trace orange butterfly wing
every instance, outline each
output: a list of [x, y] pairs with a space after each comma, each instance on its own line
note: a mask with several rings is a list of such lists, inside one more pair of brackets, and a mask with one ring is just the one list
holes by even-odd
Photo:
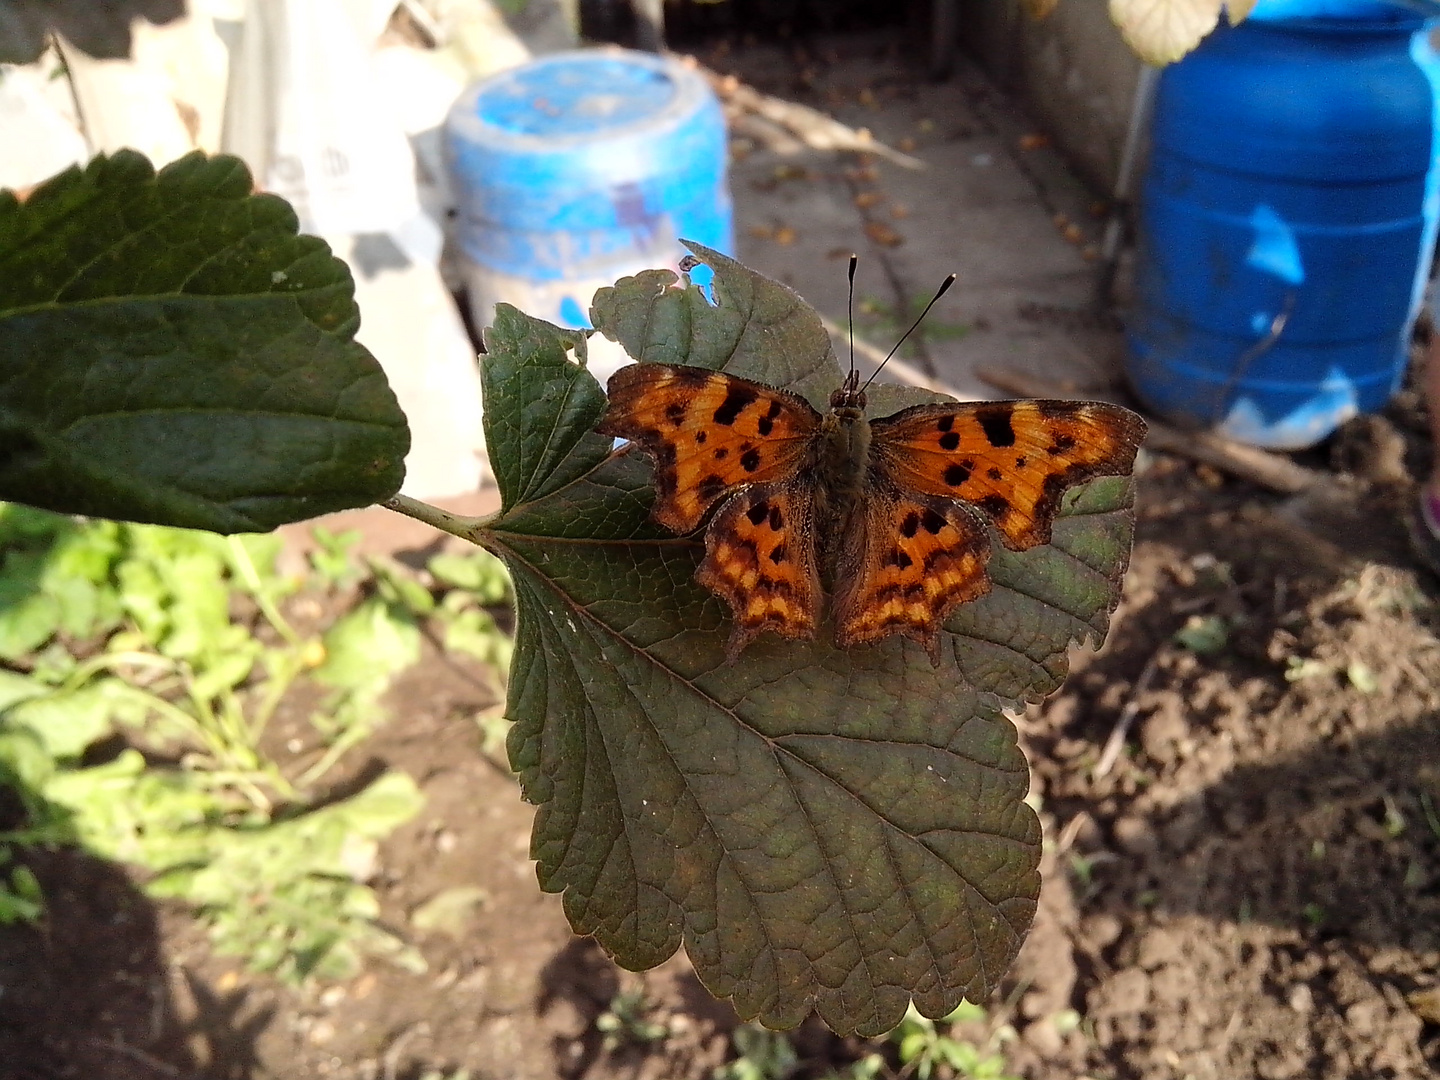
[[754, 487], [723, 503], [706, 533], [706, 555], [697, 571], [696, 580], [731, 605], [734, 619], [726, 656], [732, 663], [751, 640], [768, 629], [788, 638], [813, 638], [819, 619], [822, 592], [818, 576], [813, 531], [813, 480], [799, 475], [788, 482]]
[[976, 512], [952, 499], [905, 492], [882, 479], [866, 490], [863, 503], [852, 517], [842, 541], [835, 585], [834, 612], [836, 645], [843, 648], [900, 633], [920, 642], [938, 663], [939, 632], [950, 612], [958, 605], [983, 595], [990, 587], [985, 571], [991, 548], [990, 537]]
[[721, 372], [689, 366], [639, 363], [620, 368], [608, 382], [609, 405], [596, 431], [631, 440], [655, 460], [656, 503], [652, 515], [657, 522], [682, 535], [695, 530], [714, 503], [743, 486], [772, 483], [790, 478], [808, 459], [822, 418], [799, 396]]
[[872, 423], [872, 463], [904, 491], [966, 500], [991, 517], [1008, 548], [1022, 551], [1048, 542], [1063, 494], [1070, 487], [1097, 476], [1129, 474], [1146, 429], [1143, 419], [1126, 409], [1107, 403], [1047, 400], [918, 405]]
[[1007, 547], [1023, 551], [1047, 542], [1065, 489], [1096, 476], [1129, 473], [1146, 427], [1131, 411], [1109, 404], [1041, 400], [1033, 401], [920, 405], [872, 422], [869, 488], [842, 544], [835, 605], [836, 639], [841, 648], [900, 632], [920, 642], [938, 663], [940, 630], [956, 606], [985, 594], [990, 586], [986, 570], [991, 541], [977, 510], [992, 518]]
[[716, 503], [721, 505], [706, 530], [706, 552], [695, 579], [730, 605], [734, 621], [726, 653], [732, 662], [753, 638], [768, 629], [788, 638], [813, 638], [822, 605], [813, 531], [814, 479], [808, 469], [822, 417], [802, 397], [721, 372], [679, 365], [635, 364], [617, 370], [608, 384], [609, 405], [597, 431], [630, 439], [655, 460], [654, 482], [658, 496], [651, 515], [659, 523], [680, 534], [692, 532]]

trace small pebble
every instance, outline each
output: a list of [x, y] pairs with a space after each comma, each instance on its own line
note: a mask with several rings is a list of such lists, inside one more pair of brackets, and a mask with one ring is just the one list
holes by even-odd
[[1309, 1013], [1313, 1007], [1313, 994], [1307, 983], [1297, 983], [1290, 988], [1287, 999], [1290, 1008], [1297, 1013], [1302, 1014]]

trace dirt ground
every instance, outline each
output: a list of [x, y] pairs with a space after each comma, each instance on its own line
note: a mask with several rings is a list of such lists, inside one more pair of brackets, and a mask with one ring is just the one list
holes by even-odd
[[[1413, 565], [1395, 507], [1400, 439], [1409, 439], [1413, 470], [1427, 453], [1412, 402], [1404, 399], [1387, 420], [1357, 422], [1329, 451], [1355, 471], [1337, 472], [1318, 495], [1283, 498], [1173, 458], [1150, 456], [1140, 477], [1138, 540], [1121, 607], [1104, 650], [1076, 657], [1075, 673], [1060, 694], [1017, 719], [1032, 763], [1046, 831], [1046, 876], [1038, 925], [992, 1009], [1020, 1032], [1007, 1051], [1012, 1071], [1029, 1078], [1416, 1078], [1440, 1074], [1440, 658], [1435, 581]], [[0, 1075], [14, 1077], [400, 1078], [468, 1067], [475, 1078], [705, 1078], [727, 1056], [735, 1015], [703, 992], [682, 956], [643, 977], [616, 970], [591, 943], [570, 936], [557, 898], [540, 894], [526, 852], [530, 815], [505, 767], [482, 751], [477, 717], [495, 705], [486, 673], [430, 651], [393, 692], [395, 718], [349, 766], [355, 778], [383, 766], [408, 771], [424, 788], [426, 810], [384, 844], [377, 881], [387, 922], [403, 929], [418, 906], [449, 888], [479, 886], [474, 912], [417, 938], [431, 969], [420, 977], [375, 964], [351, 983], [293, 992], [209, 953], [203, 933], [182, 911], [145, 900], [123, 870], [71, 853], [50, 854], [35, 865], [53, 905], [45, 928], [0, 935], [6, 995], [0, 1013]], [[607, 1052], [594, 1022], [621, 989], [642, 989], [666, 1036]], [[802, 1076], [822, 1076], [860, 1052], [810, 1023], [797, 1034]], [[1102, 771], [1105, 745], [1128, 722], [1122, 752]], [[1186, 629], [1211, 628], [1198, 653], [1175, 640]], [[1049, 1019], [1069, 1008], [1081, 1024], [1062, 1036]]]
[[[1174, 457], [1145, 456], [1139, 475], [1138, 544], [1109, 640], [1099, 653], [1075, 655], [1073, 676], [1057, 696], [1017, 717], [1046, 831], [1045, 879], [1037, 925], [991, 1011], [1019, 1034], [1005, 1049], [1011, 1072], [1035, 1080], [1419, 1079], [1440, 1073], [1440, 582], [1417, 566], [1406, 545], [1399, 508], [1407, 476], [1424, 475], [1430, 451], [1416, 400], [1405, 394], [1382, 419], [1360, 421], [1305, 461], [1329, 475], [1316, 492], [1287, 498]], [[386, 922], [419, 944], [430, 970], [415, 976], [375, 962], [353, 981], [293, 991], [210, 952], [203, 932], [182, 909], [146, 900], [127, 871], [70, 851], [33, 859], [51, 907], [40, 930], [0, 928], [0, 1079], [437, 1080], [468, 1068], [472, 1080], [706, 1079], [730, 1054], [735, 1014], [703, 991], [682, 955], [644, 976], [620, 971], [566, 926], [559, 898], [540, 894], [527, 850], [531, 814], [503, 762], [483, 751], [480, 718], [494, 713], [493, 678], [429, 647], [390, 695], [395, 718], [346, 763], [352, 784], [384, 768], [405, 770], [422, 786], [426, 809], [382, 846], [375, 882]], [[622, 990], [641, 990], [665, 1036], [608, 1050], [595, 1022]], [[822, 1077], [861, 1056], [863, 1044], [833, 1037], [812, 1020], [795, 1033], [800, 1077]], [[410, 916], [440, 895], [474, 900], [420, 934]], [[1068, 1009], [1081, 1021], [1063, 1035], [1051, 1019]], [[296, 733], [277, 723], [276, 747]]]

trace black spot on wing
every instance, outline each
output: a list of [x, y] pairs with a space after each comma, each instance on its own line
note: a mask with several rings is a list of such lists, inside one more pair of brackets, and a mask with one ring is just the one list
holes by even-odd
[[758, 431], [761, 436], [768, 436], [772, 433], [775, 421], [783, 411], [783, 406], [779, 399], [773, 399], [767, 411], [758, 421]]
[[756, 401], [758, 396], [757, 392], [749, 387], [735, 386], [730, 389], [721, 405], [717, 408], [713, 416], [714, 422], [727, 426], [731, 426], [745, 408]]
[[1023, 456], [1015, 458], [1015, 467], [1022, 470], [1026, 468], [1028, 464], [1028, 459]]
[[921, 525], [932, 535], [938, 534], [947, 524], [946, 519], [934, 510], [927, 508], [921, 518]]
[[769, 520], [770, 528], [774, 531], [778, 531], [782, 528], [783, 522], [783, 516], [779, 505], [772, 505], [769, 510]]
[[995, 467], [992, 467], [987, 470], [987, 476], [993, 481], [1000, 481], [1003, 475], [999, 469]]
[[1011, 504], [1004, 496], [997, 493], [991, 493], [976, 501], [975, 505], [998, 521], [1011, 511]]
[[973, 467], [973, 461], [968, 461], [948, 465], [943, 473], [945, 482], [951, 486], [959, 486], [969, 480]]
[[756, 449], [752, 448], [743, 453], [740, 458], [740, 463], [743, 469], [748, 472], [754, 472], [760, 466], [761, 458], [759, 453]]
[[928, 572], [938, 565], [956, 560], [955, 553], [946, 548], [937, 548], [929, 553], [926, 557], [923, 566], [924, 571]]
[[786, 545], [783, 541], [771, 551], [769, 557], [772, 562], [778, 565], [786, 561], [788, 553]]
[[912, 567], [914, 561], [910, 555], [897, 547], [892, 552], [889, 560], [890, 564], [903, 570]]
[[682, 422], [686, 413], [686, 407], [683, 403], [677, 402], [672, 402], [666, 406], [664, 411], [667, 419], [675, 426], [679, 426]]
[[717, 475], [711, 474], [701, 480], [698, 485], [698, 494], [702, 500], [708, 502], [719, 496], [726, 486], [725, 481]]
[[1060, 433], [1055, 436], [1052, 443], [1048, 449], [1050, 453], [1057, 454], [1066, 453], [1074, 448], [1076, 444], [1076, 440], [1071, 435], [1064, 433]]
[[937, 422], [937, 429], [941, 432], [951, 432], [955, 419], [953, 415], [944, 415]]
[[746, 513], [751, 524], [758, 527], [767, 517], [772, 515], [772, 510], [766, 501], [762, 500], [753, 504]]
[[920, 520], [918, 513], [912, 511], [903, 520], [901, 526], [901, 532], [907, 538], [911, 538], [915, 536], [919, 528]]
[[1008, 406], [993, 406], [979, 412], [977, 416], [978, 421], [990, 445], [997, 448], [1015, 445], [1016, 438], [1012, 423], [1013, 409]]
[[960, 436], [958, 432], [948, 431], [941, 435], [938, 441], [941, 448], [947, 451], [952, 451], [958, 448], [960, 441]]

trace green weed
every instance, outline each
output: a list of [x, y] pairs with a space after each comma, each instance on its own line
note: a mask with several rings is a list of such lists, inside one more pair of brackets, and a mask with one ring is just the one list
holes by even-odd
[[963, 1001], [959, 1007], [940, 1021], [925, 1019], [911, 1005], [903, 1022], [886, 1037], [897, 1045], [903, 1073], [927, 1080], [934, 1074], [983, 1080], [1016, 1080], [1006, 1072], [1005, 1060], [999, 1049], [1013, 1036], [1013, 1030], [1006, 1025], [993, 1033], [984, 1048], [954, 1036], [953, 1026], [957, 1023], [986, 1021], [986, 1013], [982, 1007]]
[[[301, 585], [275, 572], [279, 541], [274, 536], [230, 536], [109, 522], [83, 522], [14, 505], [0, 505], [0, 662], [0, 767], [0, 783], [16, 792], [21, 818], [0, 835], [0, 923], [39, 920], [44, 906], [36, 878], [15, 857], [29, 846], [69, 844], [146, 869], [148, 894], [185, 900], [207, 924], [218, 951], [244, 956], [251, 967], [290, 979], [349, 976], [366, 955], [380, 955], [413, 970], [424, 969], [420, 954], [377, 923], [378, 900], [367, 886], [379, 841], [420, 809], [421, 795], [408, 776], [388, 773], [348, 798], [316, 806], [308, 794], [346, 750], [367, 737], [383, 717], [379, 700], [394, 676], [419, 655], [419, 620], [450, 602], [453, 612], [469, 612], [478, 600], [436, 602], [412, 577], [386, 566], [356, 567], [347, 553], [355, 538], [324, 535], [312, 562], [319, 583], [334, 587], [372, 578], [371, 594], [318, 637], [302, 637], [281, 614], [281, 602]], [[281, 702], [302, 674], [327, 689], [310, 720], [321, 742], [317, 758], [295, 778], [264, 753], [262, 739]], [[469, 572], [486, 600], [508, 594], [479, 560]], [[118, 733], [129, 746], [98, 764], [83, 760], [87, 750]], [[509, 640], [495, 628], [487, 656], [503, 656]], [[474, 637], [486, 629], [472, 617]]]
[[732, 1034], [732, 1043], [738, 1056], [716, 1069], [713, 1074], [714, 1080], [784, 1080], [794, 1072], [800, 1062], [788, 1035], [771, 1031], [757, 1024], [747, 1023], [736, 1028]]
[[606, 1053], [611, 1053], [623, 1046], [630, 1045], [644, 1046], [665, 1039], [669, 1034], [669, 1028], [665, 1023], [649, 1019], [652, 1009], [642, 990], [621, 991], [613, 998], [607, 1011], [596, 1018], [595, 1027], [603, 1034], [602, 1047]]

